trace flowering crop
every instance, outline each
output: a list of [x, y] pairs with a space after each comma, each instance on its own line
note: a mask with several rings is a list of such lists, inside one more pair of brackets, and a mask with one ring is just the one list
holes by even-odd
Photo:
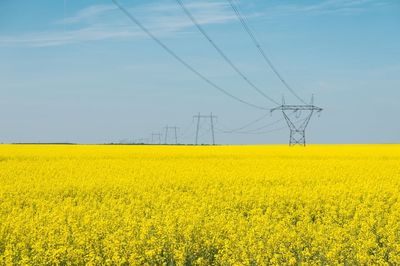
[[317, 145], [304, 148], [279, 146], [185, 146], [29, 145], [0, 145], [0, 264], [21, 264], [41, 265], [45, 264], [148, 265], [204, 265], [217, 264], [229, 265], [302, 264], [400, 264], [400, 145]]

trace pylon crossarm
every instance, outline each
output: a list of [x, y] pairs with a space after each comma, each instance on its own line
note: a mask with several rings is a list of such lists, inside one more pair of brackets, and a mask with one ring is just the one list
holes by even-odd
[[283, 105], [282, 105], [280, 106], [279, 106], [275, 108], [270, 109], [270, 111], [271, 113], [278, 110], [283, 110]]
[[316, 111], [321, 112], [323, 109], [319, 107], [312, 105], [283, 105], [279, 106], [270, 110], [272, 112], [279, 110], [284, 111], [292, 110], [295, 111], [303, 111], [301, 110], [310, 111]]

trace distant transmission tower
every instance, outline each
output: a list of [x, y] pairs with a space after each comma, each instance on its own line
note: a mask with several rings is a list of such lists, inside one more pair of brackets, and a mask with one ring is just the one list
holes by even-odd
[[[162, 134], [160, 133], [152, 133], [151, 136], [151, 142], [152, 144], [161, 144], [161, 138]], [[156, 139], [158, 139], [158, 142], [156, 143], [156, 141], [155, 143]]]
[[176, 144], [178, 144], [178, 137], [177, 132], [179, 128], [175, 126], [172, 127], [167, 125], [168, 126], [164, 127], [165, 131], [165, 139], [164, 144], [168, 144], [168, 136], [169, 130], [173, 130], [174, 132], [175, 145]]
[[218, 118], [211, 113], [210, 115], [201, 115], [199, 112], [198, 115], [193, 116], [194, 119], [197, 119], [196, 133], [195, 144], [198, 145], [199, 132], [200, 126], [200, 120], [202, 119], [206, 119], [210, 121], [210, 125], [212, 140], [212, 144], [215, 145], [215, 141], [214, 126], [214, 119]]
[[[299, 145], [306, 146], [306, 140], [305, 131], [313, 114], [316, 112], [320, 113], [323, 109], [313, 105], [313, 96], [310, 103], [312, 104], [306, 105], [286, 105], [283, 97], [282, 101], [282, 105], [275, 108], [271, 109], [271, 113], [278, 110], [282, 111], [284, 117], [290, 130], [289, 146]], [[291, 118], [289, 112], [296, 113], [295, 118]], [[295, 122], [294, 119], [299, 119], [301, 115], [303, 118]], [[302, 112], [307, 114], [302, 116]]]

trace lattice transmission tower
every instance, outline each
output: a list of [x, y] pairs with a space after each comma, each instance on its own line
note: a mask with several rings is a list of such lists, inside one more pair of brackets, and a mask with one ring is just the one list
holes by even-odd
[[179, 128], [179, 127], [174, 126], [170, 126], [166, 125], [168, 126], [164, 127], [165, 131], [165, 136], [164, 134], [165, 139], [164, 144], [168, 144], [168, 140], [169, 140], [168, 136], [169, 134], [169, 130], [172, 130], [174, 132], [174, 136], [175, 144], [178, 144], [178, 136], [177, 132]]
[[[282, 101], [282, 105], [275, 108], [271, 109], [271, 113], [278, 110], [282, 111], [282, 113], [285, 119], [290, 131], [289, 146], [299, 145], [306, 146], [306, 136], [305, 131], [310, 121], [312, 116], [316, 113], [320, 113], [323, 109], [314, 105], [313, 102], [313, 96], [309, 105], [287, 105], [283, 97]], [[292, 113], [296, 113], [295, 117], [291, 117]]]
[[210, 128], [212, 140], [212, 145], [215, 145], [215, 140], [214, 123], [214, 119], [216, 119], [218, 118], [211, 113], [210, 115], [201, 115], [199, 112], [198, 115], [193, 116], [193, 119], [197, 119], [196, 134], [195, 141], [195, 145], [198, 145], [199, 132], [200, 128], [200, 121], [201, 119], [205, 119], [210, 121]]

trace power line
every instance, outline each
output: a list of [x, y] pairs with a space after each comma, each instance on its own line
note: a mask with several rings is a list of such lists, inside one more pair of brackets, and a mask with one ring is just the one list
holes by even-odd
[[221, 130], [225, 133], [232, 133], [238, 131], [239, 131], [248, 127], [262, 120], [267, 117], [270, 113], [265, 113], [260, 117], [240, 127], [233, 129], [228, 129], [223, 125], [222, 125], [225, 129], [226, 130]]
[[[238, 134], [245, 134], [258, 135], [265, 134], [273, 132], [282, 130], [287, 128], [287, 126], [283, 126], [278, 128], [272, 129], [265, 131], [256, 131], [256, 128], [255, 130], [243, 131], [233, 132], [231, 133]], [[285, 120], [284, 118], [277, 120], [258, 129], [269, 127]], [[303, 119], [300, 119], [292, 123], [297, 124], [300, 122], [303, 122], [307, 120], [307, 118]], [[220, 131], [217, 133], [226, 133]]]
[[256, 105], [240, 98], [230, 93], [210, 80], [202, 74], [195, 69], [188, 63], [180, 57], [172, 50], [154, 35], [145, 27], [129, 12], [116, 0], [112, 0], [115, 5], [133, 22], [144, 32], [152, 39], [158, 44], [168, 53], [188, 69], [207, 83], [216, 89], [239, 102], [257, 109], [266, 110], [270, 110], [269, 108], [261, 107], [263, 106]]
[[282, 118], [277, 120], [276, 120], [270, 123], [260, 127], [253, 129], [245, 131], [246, 132], [256, 132], [263, 129], [267, 128], [271, 126], [279, 123], [285, 120]]
[[233, 0], [227, 0], [234, 11], [244, 29], [248, 34], [257, 48], [260, 53], [266, 62], [275, 74], [287, 89], [300, 101], [305, 104], [307, 104], [292, 88], [285, 80], [282, 76], [269, 58], [264, 51], [257, 39], [248, 26], [245, 20], [242, 15], [238, 9], [233, 2]]
[[259, 130], [267, 128], [277, 124], [285, 120], [283, 118], [274, 121], [263, 126], [258, 128], [244, 131], [229, 131], [219, 130], [219, 133], [224, 133], [229, 134], [231, 133], [236, 134], [234, 133], [241, 134], [262, 134], [262, 132], [259, 132]]
[[[241, 134], [258, 135], [266, 134], [270, 133], [283, 130], [286, 129], [286, 126], [283, 126], [283, 127], [272, 129], [267, 131], [259, 132], [234, 132], [234, 134]], [[217, 132], [220, 133], [222, 132]]]
[[260, 94], [270, 101], [275, 104], [279, 104], [279, 103], [270, 97], [257, 87], [254, 83], [250, 81], [248, 77], [242, 72], [238, 68], [227, 56], [222, 50], [211, 38], [205, 31], [197, 21], [186, 7], [181, 0], [176, 0], [186, 14], [202, 34], [210, 43], [216, 50], [227, 63], [231, 66], [233, 70], [239, 74], [250, 86]]
[[[283, 118], [281, 118], [263, 126], [253, 129], [246, 131], [249, 132], [254, 132], [267, 128], [271, 126], [279, 123], [280, 122], [286, 120]], [[295, 112], [293, 112], [288, 114], [289, 117], [297, 113]], [[299, 120], [295, 122], [301, 121], [302, 120]]]
[[[271, 113], [267, 113], [253, 121], [241, 127], [235, 129], [229, 130], [223, 125], [222, 126], [226, 129], [224, 130], [218, 129], [219, 131], [219, 133], [246, 133], [255, 132], [269, 127], [279, 123], [280, 122], [286, 120], [283, 118], [279, 119], [267, 124], [260, 127], [244, 131], [241, 131], [241, 130], [258, 122], [265, 118], [266, 116], [270, 114]], [[295, 112], [291, 112], [293, 113], [288, 114], [288, 116], [291, 116], [296, 113]]]

